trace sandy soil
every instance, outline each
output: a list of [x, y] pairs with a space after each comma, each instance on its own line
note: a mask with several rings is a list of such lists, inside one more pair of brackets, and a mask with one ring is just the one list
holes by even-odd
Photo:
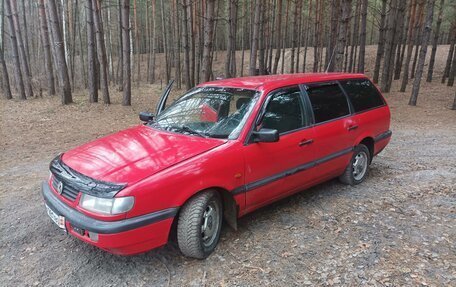
[[[410, 90], [405, 93], [397, 93], [399, 83], [394, 83], [393, 92], [385, 95], [392, 109], [393, 138], [387, 149], [374, 159], [368, 179], [356, 187], [343, 186], [335, 180], [310, 189], [255, 212], [241, 219], [236, 232], [227, 227], [223, 229], [220, 243], [214, 254], [204, 261], [193, 260], [182, 257], [173, 243], [162, 248], [135, 257], [122, 257], [111, 255], [61, 233], [47, 217], [39, 189], [41, 180], [47, 178], [49, 161], [57, 154], [85, 142], [139, 123], [137, 112], [153, 108], [160, 91], [159, 85], [139, 87], [133, 90], [133, 107], [120, 107], [120, 93], [113, 93], [113, 105], [107, 107], [102, 104], [88, 104], [83, 92], [75, 93], [75, 105], [61, 106], [56, 98], [45, 97], [24, 102], [0, 100], [1, 123], [0, 146], [0, 283], [5, 286], [38, 285], [83, 285], [196, 286], [250, 286], [271, 285], [280, 286], [311, 285], [436, 286], [456, 286], [456, 112], [449, 110], [455, 90], [439, 83], [441, 71], [437, 69], [434, 84], [423, 83], [417, 107], [407, 106]], [[437, 66], [442, 67], [446, 46], [439, 50]]]

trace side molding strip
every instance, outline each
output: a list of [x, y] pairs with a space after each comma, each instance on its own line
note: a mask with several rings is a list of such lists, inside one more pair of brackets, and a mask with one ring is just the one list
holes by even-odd
[[353, 147], [351, 147], [331, 154], [316, 160], [303, 164], [291, 169], [282, 172], [247, 184], [236, 188], [231, 191], [232, 194], [235, 195], [247, 192], [265, 185], [278, 180], [312, 168], [341, 156], [342, 156], [353, 151]]

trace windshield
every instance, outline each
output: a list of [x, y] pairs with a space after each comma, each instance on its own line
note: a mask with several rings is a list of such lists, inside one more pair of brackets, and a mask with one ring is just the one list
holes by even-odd
[[170, 131], [198, 136], [231, 139], [237, 138], [248, 117], [256, 101], [256, 91], [250, 90], [232, 88], [212, 87], [205, 87], [203, 88], [195, 88], [184, 95], [159, 114], [156, 120], [150, 124], [153, 127]]

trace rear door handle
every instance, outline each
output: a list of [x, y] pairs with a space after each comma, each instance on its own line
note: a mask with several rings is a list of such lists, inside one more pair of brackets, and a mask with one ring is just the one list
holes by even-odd
[[351, 131], [354, 130], [358, 128], [358, 125], [353, 125], [351, 127], [350, 125], [347, 129], [349, 130], [347, 131]]
[[302, 146], [308, 145], [313, 143], [313, 139], [309, 139], [307, 140], [303, 140], [300, 142], [299, 143], [300, 148]]

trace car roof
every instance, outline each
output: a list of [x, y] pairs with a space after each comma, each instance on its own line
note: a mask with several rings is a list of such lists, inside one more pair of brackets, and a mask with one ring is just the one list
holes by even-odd
[[234, 78], [230, 78], [212, 81], [200, 84], [199, 87], [226, 87], [241, 88], [259, 90], [270, 90], [282, 87], [300, 84], [325, 81], [330, 81], [347, 79], [358, 78], [366, 78], [365, 74], [343, 73], [298, 73], [294, 74], [267, 75], [259, 76], [254, 76]]

